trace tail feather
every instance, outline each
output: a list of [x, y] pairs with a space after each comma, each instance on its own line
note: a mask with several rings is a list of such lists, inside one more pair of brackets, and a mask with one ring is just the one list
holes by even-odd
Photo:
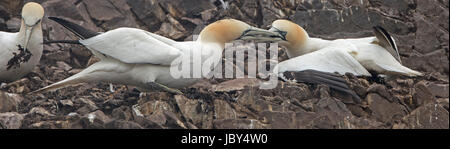
[[395, 75], [402, 75], [412, 77], [420, 76], [424, 76], [424, 74], [420, 72], [413, 70], [400, 64], [396, 65], [391, 65], [377, 64], [382, 71], [380, 71], [386, 73], [384, 74]]
[[61, 18], [53, 17], [49, 17], [49, 19], [54, 21], [61, 25], [76, 35], [80, 38], [82, 39], [86, 39], [99, 35], [100, 33], [93, 31], [79, 25], [69, 21], [65, 20]]
[[66, 79], [53, 84], [37, 90], [30, 93], [31, 94], [41, 93], [53, 91], [66, 87], [73, 85], [80, 84], [80, 83], [84, 83], [84, 81], [83, 79], [86, 73], [86, 68], [85, 70]]
[[385, 29], [379, 26], [375, 26], [374, 29], [374, 33], [378, 40], [379, 40], [379, 44], [386, 49], [401, 63], [401, 58], [399, 53], [398, 48], [394, 39]]

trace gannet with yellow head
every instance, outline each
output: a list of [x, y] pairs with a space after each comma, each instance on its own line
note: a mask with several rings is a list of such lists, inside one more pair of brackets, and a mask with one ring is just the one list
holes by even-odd
[[326, 72], [343, 74], [348, 73], [352, 73], [358, 76], [371, 76], [369, 71], [387, 75], [422, 76], [420, 72], [413, 70], [402, 65], [395, 40], [391, 37], [387, 31], [380, 27], [374, 27], [374, 37], [348, 39], [326, 40], [318, 38], [311, 38], [305, 30], [300, 26], [288, 20], [276, 20], [272, 25], [270, 31], [278, 33], [284, 39], [275, 38], [270, 41], [276, 41], [281, 45], [286, 47], [288, 55], [290, 59], [279, 64], [278, 69], [281, 73], [287, 71], [300, 71], [310, 69]]
[[76, 24], [60, 18], [52, 17], [48, 18], [55, 21], [76, 34], [81, 40], [69, 41], [54, 41], [46, 43], [71, 43], [84, 45], [97, 57], [102, 60], [90, 66], [79, 73], [66, 79], [43, 88], [34, 92], [40, 92], [49, 91], [71, 85], [80, 83], [103, 82], [131, 85], [136, 86], [144, 91], [155, 90], [161, 90], [177, 94], [182, 93], [176, 89], [181, 88], [191, 85], [201, 78], [176, 78], [171, 75], [171, 68], [180, 66], [181, 62], [175, 62], [188, 53], [202, 51], [200, 57], [195, 57], [195, 59], [201, 58], [202, 65], [208, 59], [219, 60], [222, 58], [222, 52], [226, 44], [238, 39], [249, 40], [259, 38], [258, 36], [263, 35], [269, 37], [277, 36], [277, 34], [269, 31], [253, 27], [241, 21], [233, 19], [226, 19], [215, 22], [205, 27], [201, 32], [198, 39], [195, 41], [178, 42], [159, 35], [135, 28], [120, 28], [102, 33], [93, 32]]
[[39, 4], [34, 2], [30, 2], [25, 4], [22, 10], [22, 14], [21, 27], [19, 33], [14, 33], [0, 32], [0, 82], [4, 81], [7, 82], [14, 81], [22, 77], [32, 71], [34, 67], [38, 64], [42, 55], [43, 48], [42, 41], [43, 43], [42, 27], [41, 22], [44, 15], [44, 11], [43, 7]]

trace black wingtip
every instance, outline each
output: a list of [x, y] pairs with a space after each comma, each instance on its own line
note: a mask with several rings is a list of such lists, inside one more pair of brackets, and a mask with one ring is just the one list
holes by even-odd
[[44, 41], [43, 44], [50, 44], [59, 43], [72, 44], [76, 44], [81, 45], [80, 41], [78, 40], [56, 40], [52, 41]]
[[375, 32], [378, 32], [384, 35], [386, 39], [389, 43], [391, 47], [395, 50], [396, 54], [395, 52], [394, 58], [395, 56], [397, 60], [401, 63], [401, 60], [398, 48], [394, 39], [387, 30], [380, 26], [374, 26], [373, 28]]
[[72, 32], [80, 38], [82, 39], [86, 39], [91, 38], [95, 36], [99, 35], [99, 33], [88, 29], [83, 27], [79, 25], [64, 19], [56, 17], [48, 17], [48, 19], [49, 19], [56, 22], [61, 25], [67, 29]]
[[305, 71], [295, 72], [284, 72], [283, 74], [287, 79], [294, 80], [294, 79], [298, 82], [308, 83], [315, 84], [324, 84], [330, 87], [330, 89], [343, 93], [351, 95], [356, 103], [361, 103], [361, 99], [349, 86], [346, 80], [341, 76], [331, 73], [324, 72], [313, 70], [303, 70]]
[[383, 33], [385, 35], [390, 38], [392, 36], [387, 32], [388, 31], [383, 28], [384, 27], [378, 26], [374, 26], [374, 29], [378, 31]]

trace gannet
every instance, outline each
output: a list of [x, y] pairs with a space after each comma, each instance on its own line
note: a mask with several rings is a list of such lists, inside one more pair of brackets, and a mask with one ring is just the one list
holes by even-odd
[[42, 41], [43, 43], [42, 27], [41, 22], [44, 15], [44, 9], [39, 3], [30, 2], [25, 4], [22, 10], [22, 14], [21, 27], [19, 32], [17, 33], [0, 32], [0, 82], [10, 82], [19, 79], [27, 74], [32, 71], [34, 67], [38, 64], [42, 55], [43, 49]]
[[326, 84], [332, 89], [352, 95], [357, 103], [361, 102], [360, 97], [348, 87], [347, 81], [338, 76], [350, 73], [359, 76], [372, 76], [371, 72], [392, 76], [394, 75], [421, 76], [422, 73], [410, 69], [402, 65], [397, 46], [394, 39], [386, 30], [381, 27], [374, 27], [374, 37], [370, 37], [350, 39], [327, 40], [309, 37], [308, 33], [300, 26], [288, 20], [277, 20], [273, 22], [272, 27], [268, 30], [279, 34], [274, 38], [264, 35], [257, 41], [272, 42], [277, 42], [282, 46], [286, 47], [289, 59], [278, 64], [274, 69], [273, 75], [277, 76], [283, 80], [288, 81]]
[[315, 70], [324, 72], [344, 74], [351, 73], [357, 76], [373, 76], [368, 72], [373, 72], [390, 76], [399, 75], [403, 75], [412, 77], [417, 76], [422, 76], [422, 73], [406, 67], [401, 64], [400, 56], [395, 41], [386, 30], [380, 27], [374, 27], [374, 37], [370, 37], [350, 39], [326, 40], [318, 38], [311, 38], [305, 30], [300, 26], [288, 20], [276, 20], [272, 25], [270, 31], [278, 33], [284, 39], [275, 38], [272, 40], [287, 48], [287, 53], [290, 59], [282, 62], [278, 64], [277, 68], [281, 77], [284, 72], [289, 71]]
[[203, 50], [201, 57], [202, 62], [211, 57], [218, 60], [222, 59], [222, 52], [225, 47], [225, 44], [237, 39], [247, 40], [256, 39], [256, 35], [263, 35], [273, 38], [278, 34], [269, 31], [253, 27], [241, 21], [233, 19], [226, 19], [218, 21], [207, 26], [202, 30], [197, 40], [193, 41], [177, 42], [162, 36], [139, 29], [133, 28], [120, 28], [101, 33], [94, 32], [84, 28], [76, 24], [60, 18], [52, 17], [48, 18], [60, 24], [78, 36], [81, 40], [69, 41], [54, 41], [46, 43], [67, 43], [80, 44], [88, 48], [95, 56], [100, 58], [100, 61], [90, 66], [79, 73], [61, 81], [33, 92], [36, 93], [51, 91], [67, 86], [81, 83], [104, 82], [136, 86], [145, 92], [153, 90], [157, 90], [164, 91], [176, 94], [182, 94], [179, 89], [193, 84], [201, 78], [175, 78], [170, 74], [171, 67], [177, 67], [178, 63], [173, 64], [175, 60], [184, 54], [192, 52], [196, 50]]

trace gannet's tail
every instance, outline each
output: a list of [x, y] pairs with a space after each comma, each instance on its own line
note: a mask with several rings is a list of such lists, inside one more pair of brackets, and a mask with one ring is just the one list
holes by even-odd
[[81, 72], [77, 74], [70, 77], [66, 79], [53, 84], [37, 90], [30, 93], [31, 94], [42, 93], [47, 92], [54, 91], [61, 88], [67, 87], [73, 85], [79, 84], [84, 82], [83, 79], [82, 79], [85, 73]]
[[99, 68], [103, 68], [106, 66], [102, 64], [104, 63], [99, 62], [92, 65], [80, 72], [68, 78], [53, 84], [40, 89], [32, 92], [30, 94], [38, 93], [42, 93], [56, 90], [62, 88], [78, 84], [84, 83], [88, 83], [93, 81], [92, 78], [95, 77], [99, 69]]
[[381, 68], [384, 72], [385, 74], [396, 75], [402, 75], [412, 77], [420, 76], [424, 76], [424, 74], [420, 72], [413, 70], [400, 64], [395, 65], [391, 65], [377, 64], [377, 66]]
[[391, 54], [393, 56], [397, 59], [400, 64], [402, 63], [400, 55], [394, 38], [383, 28], [379, 26], [375, 26], [374, 28], [373, 26], [375, 36], [378, 39], [379, 45], [383, 47], [388, 50]]

